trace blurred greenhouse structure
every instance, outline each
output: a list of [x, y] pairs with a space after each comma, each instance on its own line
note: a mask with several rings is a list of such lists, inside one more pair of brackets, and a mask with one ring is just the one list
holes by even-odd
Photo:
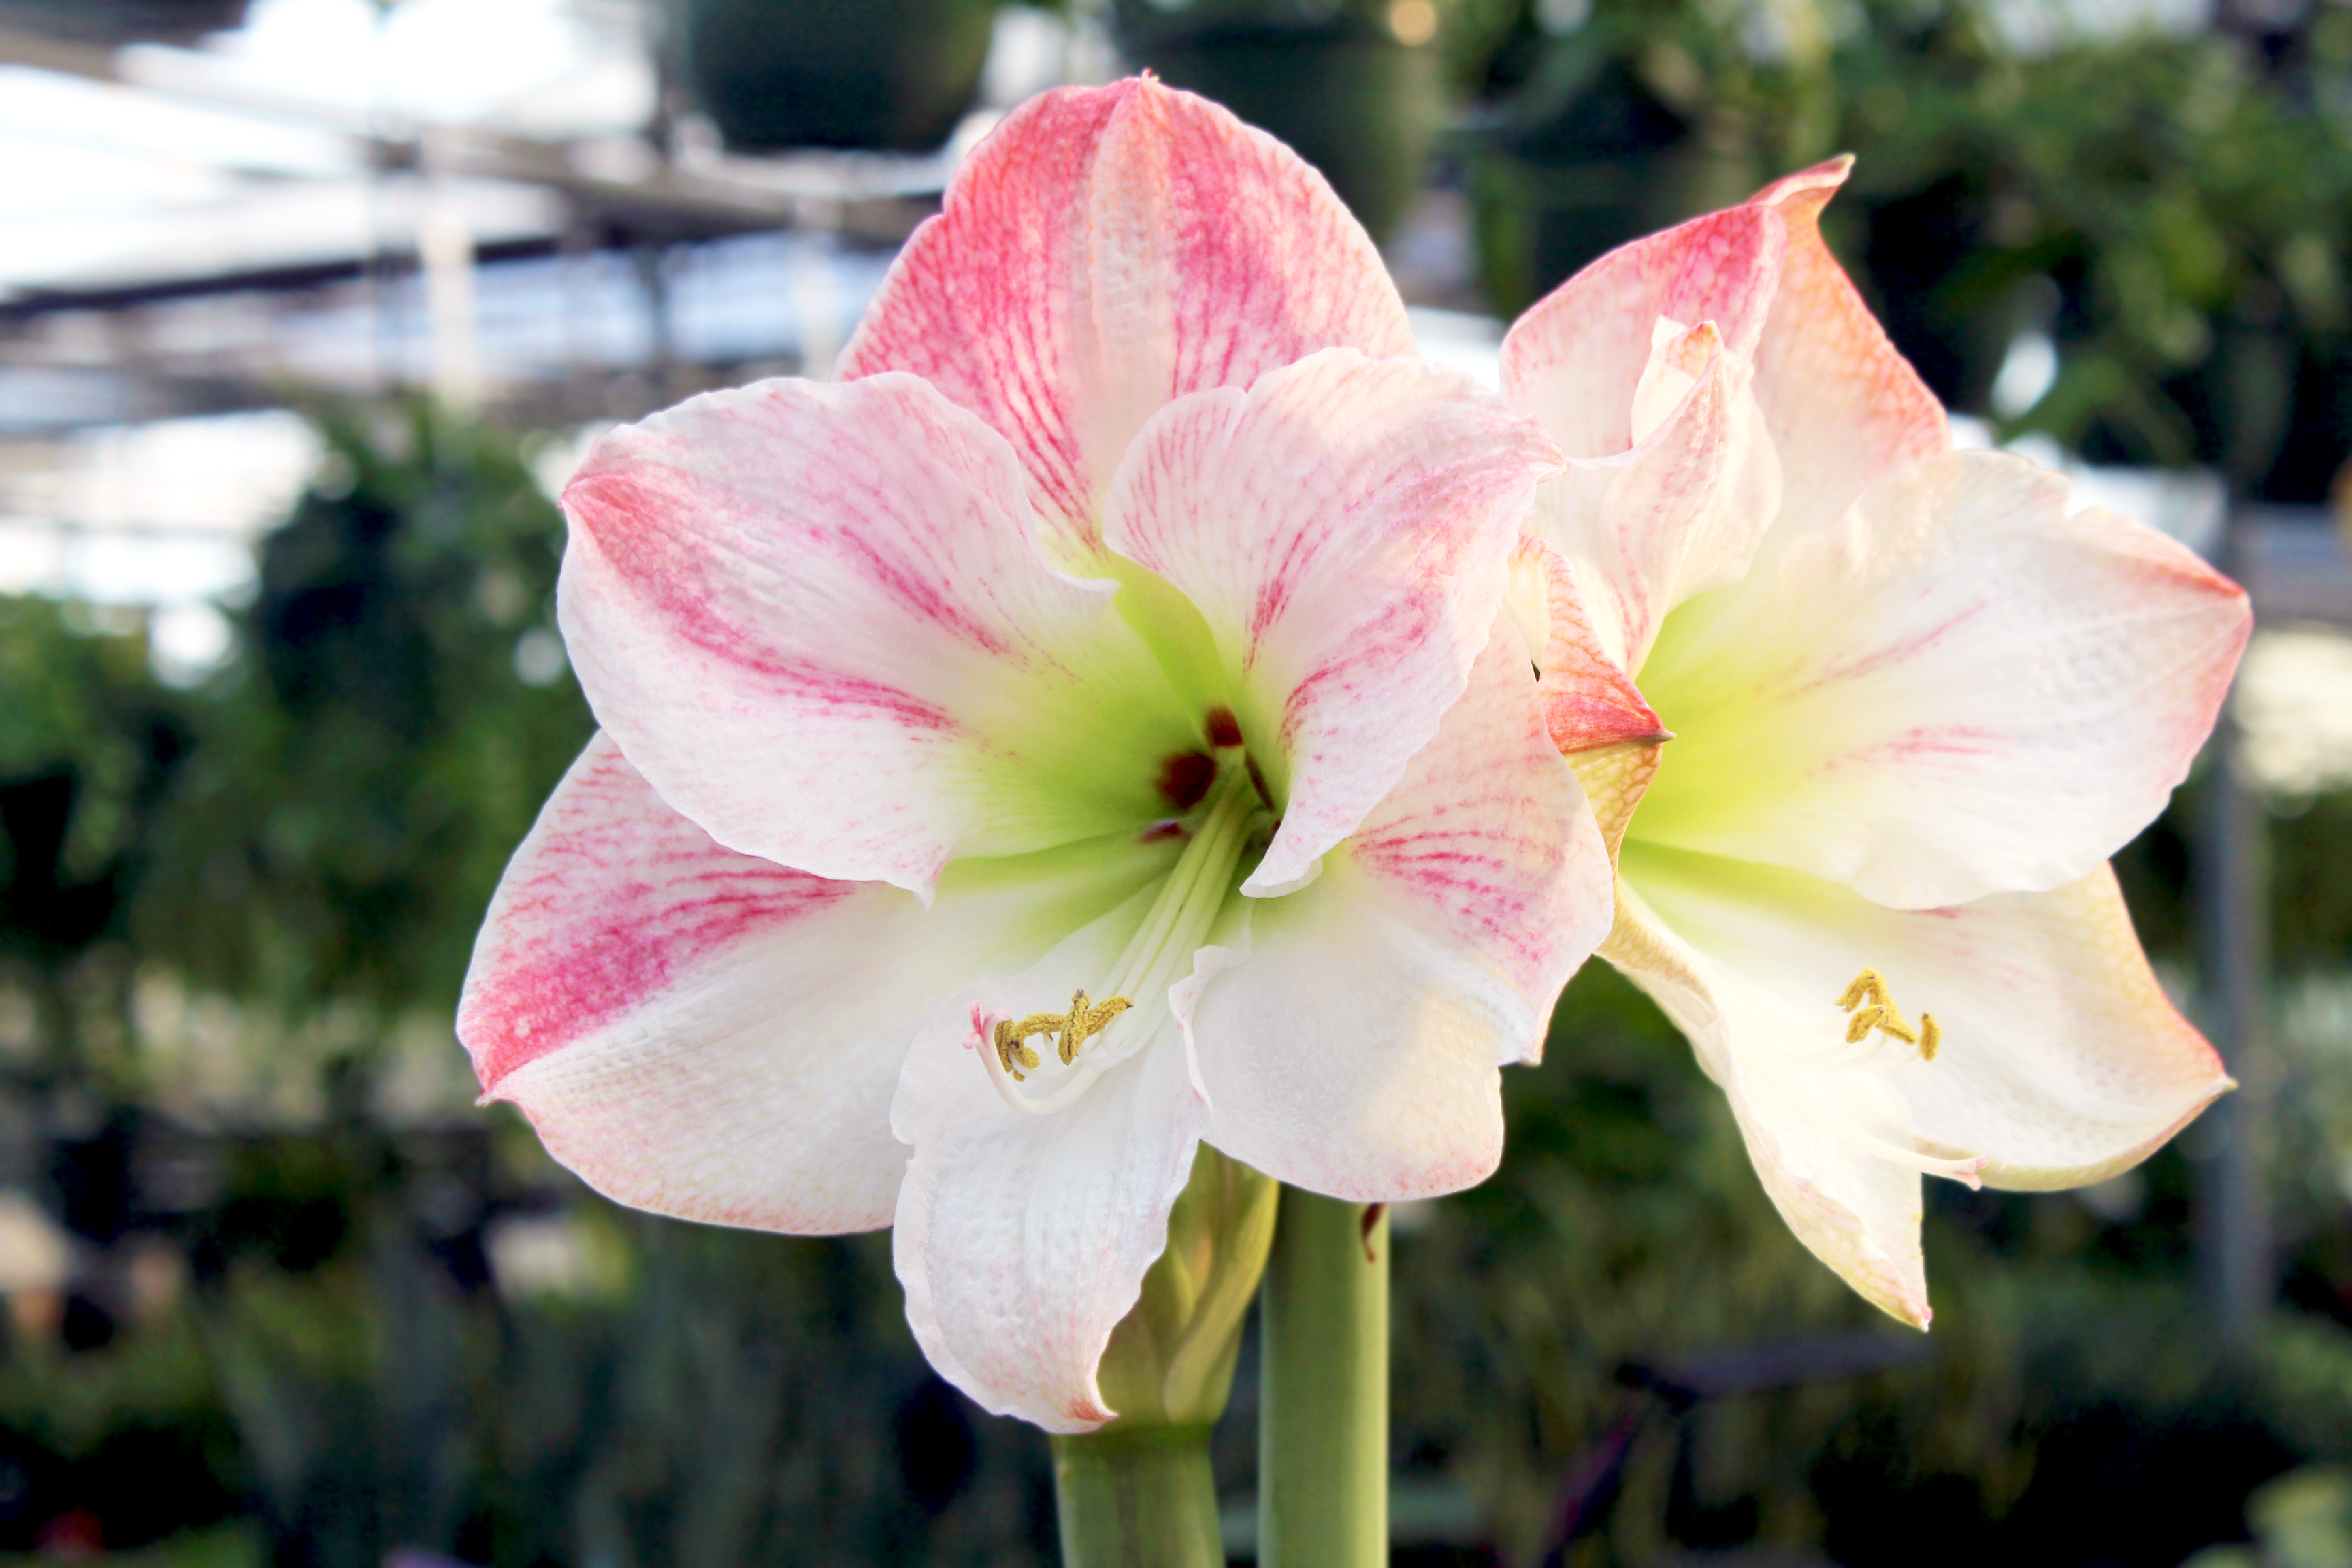
[[[340, 1568], [1051, 1563], [1052, 1486], [1040, 1435], [983, 1415], [929, 1373], [906, 1331], [885, 1237], [794, 1241], [655, 1221], [588, 1194], [504, 1109], [481, 1109], [449, 1022], [475, 929], [502, 864], [591, 727], [551, 620], [562, 479], [597, 432], [704, 388], [828, 370], [896, 249], [999, 115], [1036, 89], [1141, 67], [1227, 100], [1314, 158], [1381, 240], [1429, 355], [1493, 376], [1502, 322], [1599, 253], [1841, 149], [1860, 155], [1831, 237], [1968, 440], [2017, 445], [2224, 563], [2251, 587], [2261, 625], [2223, 732], [2170, 810], [2120, 858], [2142, 937], [2245, 1087], [2143, 1168], [2077, 1194], [1928, 1193], [1938, 1326], [1924, 1340], [1879, 1319], [1786, 1233], [1685, 1045], [1644, 999], [1596, 964], [1562, 1001], [1545, 1067], [1508, 1074], [1509, 1155], [1485, 1187], [1397, 1215], [1396, 1561], [1422, 1564], [2352, 1568], [2352, 7], [2346, 0], [0, 0], [0, 1560]], [[1254, 1391], [1248, 1354], [1218, 1451], [1235, 1558], [1248, 1559]]]

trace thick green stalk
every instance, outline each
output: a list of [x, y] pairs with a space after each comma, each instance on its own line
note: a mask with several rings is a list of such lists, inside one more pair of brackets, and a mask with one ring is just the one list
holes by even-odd
[[1052, 1438], [1063, 1568], [1223, 1568], [1224, 1562], [1209, 1450], [1210, 1426], [1108, 1428], [1089, 1435]]
[[1259, 1530], [1259, 1568], [1384, 1568], [1388, 1562], [1389, 1226], [1384, 1207], [1346, 1203], [1285, 1187], [1264, 1292]]
[[1227, 1402], [1243, 1323], [1261, 1277], [1275, 1224], [1278, 1188], [1271, 1179], [1203, 1144], [1170, 1216], [1167, 1247], [1144, 1279], [1137, 1304], [1115, 1329], [1097, 1371], [1102, 1394], [1119, 1417], [1090, 1435], [1053, 1438], [1064, 1568], [1221, 1568], [1224, 1562], [1209, 1450], [1210, 1433]]

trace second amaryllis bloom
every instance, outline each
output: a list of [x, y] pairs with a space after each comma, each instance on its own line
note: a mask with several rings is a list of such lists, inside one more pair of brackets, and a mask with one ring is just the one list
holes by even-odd
[[1477, 1182], [1499, 1156], [1498, 1066], [1533, 1053], [1558, 988], [1609, 927], [1608, 858], [1580, 784], [1548, 737], [1526, 658], [1498, 612], [1520, 521], [1557, 449], [1530, 424], [1460, 378], [1406, 358], [1402, 312], [1368, 243], [1303, 163], [1217, 110], [1146, 81], [1050, 95], [1016, 113], [976, 155], [898, 264], [836, 385], [785, 381], [708, 395], [604, 438], [570, 487], [561, 614], [574, 664], [602, 726], [509, 868], [479, 942], [459, 1022], [487, 1093], [520, 1106], [554, 1155], [620, 1201], [701, 1220], [810, 1234], [891, 1225], [911, 1323], [935, 1366], [987, 1406], [1067, 1433], [1109, 1419], [1097, 1365], [1156, 1256], [1202, 1141], [1285, 1182], [1360, 1201], [1436, 1194]]
[[1749, 200], [1603, 257], [1520, 320], [1503, 349], [1505, 392], [1560, 441], [1570, 459], [1540, 502], [1514, 600], [1542, 665], [1553, 732], [1591, 791], [1621, 872], [1617, 925], [1601, 952], [1657, 1000], [1727, 1094], [1763, 1184], [1798, 1236], [1874, 1303], [1923, 1328], [1930, 1316], [1919, 1243], [1922, 1173], [2028, 1190], [2092, 1183], [2137, 1162], [2230, 1085], [2214, 1053], [2166, 999], [2136, 940], [2106, 858], [2159, 812], [2211, 726], [2250, 627], [2245, 595], [2174, 542], [2116, 514], [2073, 506], [2068, 480], [2001, 452], [1952, 450], [1943, 408], [1888, 342], [1821, 238], [1818, 216], [1846, 174], [1843, 161], [1781, 180]]

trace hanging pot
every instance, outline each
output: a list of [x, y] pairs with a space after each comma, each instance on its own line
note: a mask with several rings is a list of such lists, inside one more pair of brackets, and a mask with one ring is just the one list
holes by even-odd
[[996, 0], [672, 0], [670, 57], [681, 84], [731, 148], [743, 152], [809, 147], [923, 152], [942, 145], [973, 101], [989, 46]]
[[1307, 5], [1290, 0], [1205, 0], [1173, 8], [1146, 0], [1119, 0], [1114, 19], [1119, 47], [1132, 65], [1151, 69], [1168, 83], [1216, 100], [1286, 143], [1319, 170], [1375, 239], [1386, 237], [1418, 189], [1443, 113], [1441, 68], [1433, 46], [1402, 41], [1387, 19], [1401, 7]]
[[108, 44], [150, 41], [188, 45], [208, 34], [235, 29], [244, 24], [248, 0], [0, 0], [0, 26], [58, 37]]

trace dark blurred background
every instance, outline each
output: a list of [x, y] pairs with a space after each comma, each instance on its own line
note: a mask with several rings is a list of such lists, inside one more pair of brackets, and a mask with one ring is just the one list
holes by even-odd
[[[2223, 1044], [2246, 1089], [2140, 1170], [2084, 1192], [2027, 1197], [1928, 1184], [1932, 1336], [1883, 1321], [1797, 1246], [1759, 1192], [1721, 1100], [1648, 1003], [1597, 964], [1563, 1001], [1545, 1067], [1508, 1074], [1509, 1156], [1479, 1191], [1397, 1215], [1397, 1562], [1845, 1568], [2352, 1568], [2352, 572], [2330, 512], [2352, 445], [2352, 6], [2340, 0], [1123, 0], [1022, 7], [961, 0], [0, 0], [0, 1558], [197, 1568], [628, 1568], [1054, 1561], [1045, 1439], [980, 1413], [929, 1373], [906, 1332], [884, 1237], [792, 1241], [679, 1226], [612, 1208], [552, 1165], [511, 1114], [479, 1109], [449, 1021], [474, 931], [502, 862], [591, 726], [551, 625], [560, 481], [596, 431], [702, 387], [829, 367], [890, 256], [975, 138], [1028, 92], [1144, 64], [1274, 130], [1319, 164], [1384, 245], [1428, 353], [1491, 377], [1502, 322], [1601, 251], [1842, 149], [1861, 156], [1829, 232], [1892, 333], [1977, 441], [2017, 444], [2243, 574], [2264, 621], [2222, 742], [2121, 864], [2165, 980]], [[1219, 1447], [1234, 1556], [1248, 1558], [1255, 1385], [1248, 1357]]]

